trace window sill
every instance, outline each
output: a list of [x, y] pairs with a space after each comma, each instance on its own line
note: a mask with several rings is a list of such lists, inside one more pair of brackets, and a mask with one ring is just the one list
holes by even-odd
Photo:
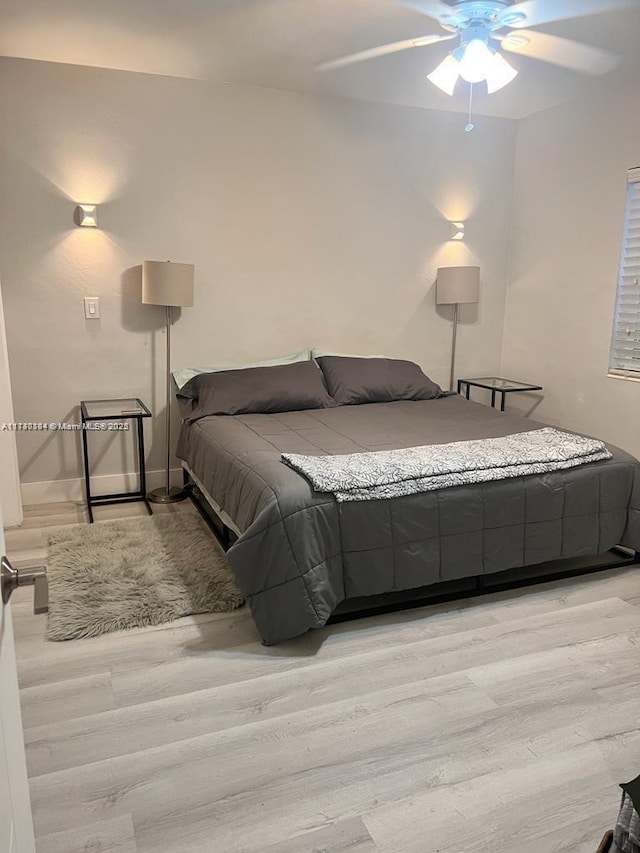
[[612, 379], [640, 383], [640, 374], [637, 376], [625, 376], [616, 374], [608, 373], [607, 377]]

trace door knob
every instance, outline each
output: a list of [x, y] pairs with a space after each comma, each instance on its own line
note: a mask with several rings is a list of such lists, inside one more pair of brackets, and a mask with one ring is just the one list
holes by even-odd
[[46, 573], [45, 568], [35, 568], [18, 571], [14, 569], [6, 556], [2, 556], [0, 568], [0, 586], [2, 603], [7, 605], [13, 592], [20, 586], [35, 585], [34, 604], [34, 613], [46, 612], [48, 608], [48, 591]]
[[13, 592], [19, 585], [19, 577], [18, 572], [14, 570], [6, 556], [2, 556], [1, 561], [1, 568], [0, 583], [2, 599], [4, 605], [8, 603]]

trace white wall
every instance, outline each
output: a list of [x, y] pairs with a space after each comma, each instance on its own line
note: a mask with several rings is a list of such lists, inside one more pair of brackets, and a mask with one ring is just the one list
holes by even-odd
[[[436, 311], [432, 287], [438, 265], [479, 263], [483, 278], [481, 306], [464, 314], [459, 342], [459, 374], [496, 371], [501, 357], [516, 123], [499, 119], [479, 119], [474, 134], [465, 134], [461, 116], [332, 98], [2, 58], [0, 62], [0, 138], [3, 162], [0, 178], [0, 277], [3, 285], [16, 418], [21, 421], [56, 421], [74, 418], [79, 399], [137, 394], [162, 413], [162, 310], [137, 304], [136, 275], [126, 272], [146, 258], [193, 262], [196, 266], [196, 309], [185, 309], [173, 332], [174, 366], [253, 360], [312, 346], [403, 356], [417, 360], [438, 382], [447, 382], [451, 332], [448, 309]], [[21, 434], [19, 446], [22, 482], [62, 480], [79, 477], [79, 438], [73, 435]], [[95, 471], [108, 475], [133, 466], [117, 436], [101, 450]], [[73, 229], [72, 216], [75, 201], [99, 203], [100, 230]], [[467, 245], [447, 243], [449, 218], [467, 220]], [[150, 468], [162, 466], [162, 418], [155, 420]], [[82, 296], [101, 297], [102, 320], [84, 321]]]
[[[624, 217], [627, 169], [640, 164], [640, 92], [636, 84], [619, 90], [602, 83], [593, 87], [592, 95], [523, 119], [518, 126], [512, 264], [505, 322], [503, 375], [544, 385], [544, 399], [535, 412], [536, 418], [601, 437], [640, 456], [640, 383], [607, 378], [608, 358]], [[527, 407], [526, 398], [513, 396], [513, 406]]]

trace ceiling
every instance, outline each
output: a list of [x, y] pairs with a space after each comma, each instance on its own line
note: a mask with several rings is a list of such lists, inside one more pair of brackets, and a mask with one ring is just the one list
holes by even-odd
[[[464, 90], [450, 99], [424, 78], [450, 50], [449, 43], [416, 49], [324, 73], [315, 69], [320, 62], [388, 42], [441, 32], [437, 22], [385, 0], [89, 0], [0, 0], [0, 55], [180, 77], [320, 93], [415, 107], [465, 111], [468, 97]], [[480, 114], [519, 118], [579, 95], [595, 85], [596, 78], [513, 54], [509, 59], [522, 73], [505, 89], [493, 95], [478, 95], [474, 110]], [[538, 27], [545, 32], [576, 39], [617, 53], [621, 62], [606, 78], [621, 81], [640, 78], [640, 0], [635, 7], [613, 13], [592, 15]], [[583, 0], [586, 9], [596, 0]]]

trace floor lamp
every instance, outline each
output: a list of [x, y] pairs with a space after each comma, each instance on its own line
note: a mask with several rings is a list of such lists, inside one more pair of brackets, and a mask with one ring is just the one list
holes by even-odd
[[457, 336], [457, 329], [459, 317], [459, 305], [464, 304], [475, 304], [479, 302], [480, 279], [480, 267], [466, 266], [464, 267], [451, 267], [439, 268], [437, 272], [436, 299], [436, 304], [450, 304], [454, 305], [453, 314], [453, 331], [450, 378], [450, 391], [454, 390], [456, 348]]
[[172, 307], [192, 307], [194, 299], [194, 265], [188, 264], [153, 261], [144, 261], [142, 267], [142, 303], [164, 306], [166, 310], [166, 440], [165, 454], [166, 460], [165, 485], [148, 493], [148, 500], [154, 503], [168, 504], [182, 500], [187, 496], [184, 490], [170, 486], [171, 436], [171, 341]]

